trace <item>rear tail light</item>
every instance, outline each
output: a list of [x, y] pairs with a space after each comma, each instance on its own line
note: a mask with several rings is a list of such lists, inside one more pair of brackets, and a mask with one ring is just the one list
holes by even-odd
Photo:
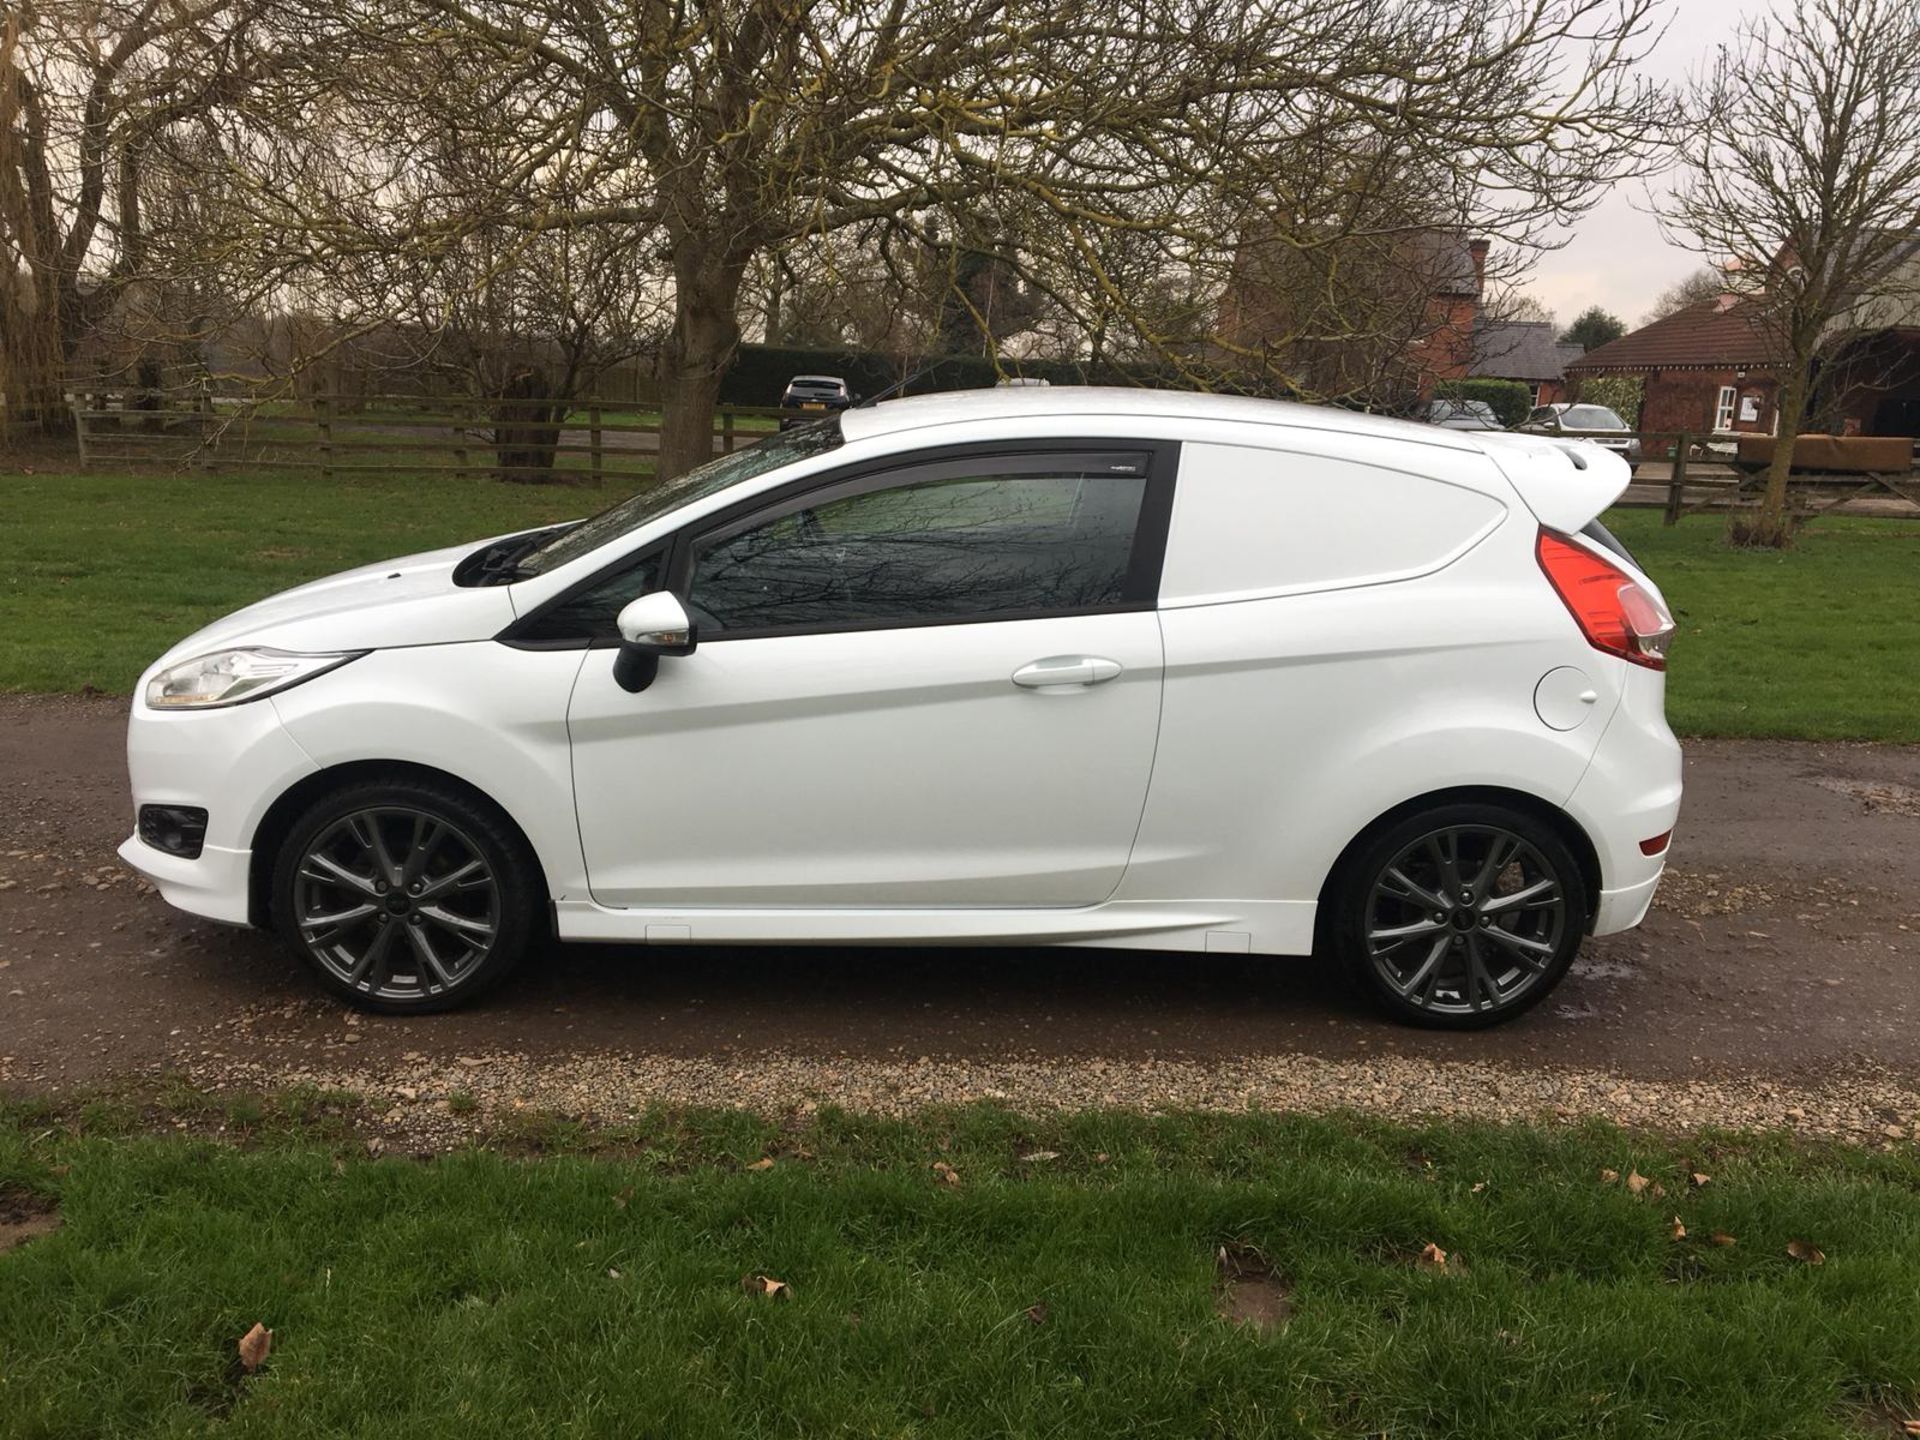
[[1673, 619], [1654, 595], [1615, 564], [1582, 545], [1542, 529], [1536, 551], [1542, 570], [1590, 643], [1598, 649], [1655, 670], [1665, 670], [1666, 650], [1674, 629]]
[[1657, 855], [1665, 851], [1669, 844], [1673, 831], [1669, 830], [1658, 835], [1638, 842], [1643, 855], [1650, 856]]

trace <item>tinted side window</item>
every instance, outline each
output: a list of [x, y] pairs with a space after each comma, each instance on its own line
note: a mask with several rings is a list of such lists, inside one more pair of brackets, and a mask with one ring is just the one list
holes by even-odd
[[617, 614], [632, 600], [663, 586], [663, 551], [654, 551], [640, 558], [633, 566], [599, 577], [589, 585], [544, 610], [533, 623], [520, 631], [516, 638], [528, 641], [617, 640]]
[[696, 543], [689, 587], [690, 607], [705, 632], [829, 626], [880, 626], [1098, 608], [1122, 602], [1146, 488], [1144, 460], [1129, 475], [1089, 471], [959, 476], [870, 488], [790, 509], [776, 517]]

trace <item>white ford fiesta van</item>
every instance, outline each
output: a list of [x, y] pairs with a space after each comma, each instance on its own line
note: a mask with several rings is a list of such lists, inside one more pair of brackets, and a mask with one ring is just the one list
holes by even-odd
[[828, 416], [646, 490], [592, 519], [365, 567], [259, 602], [180, 642], [142, 678], [128, 740], [138, 828], [120, 853], [184, 911], [278, 930], [336, 993], [375, 1010], [420, 1011], [458, 1004], [502, 980], [545, 926], [565, 940], [659, 943], [994, 943], [1337, 957], [1394, 1016], [1436, 1026], [1478, 1026], [1523, 1012], [1560, 981], [1584, 937], [1638, 924], [1659, 881], [1680, 798], [1680, 754], [1662, 713], [1669, 616], [1659, 591], [1596, 520], [1628, 483], [1627, 465], [1597, 447], [1541, 437], [1452, 431], [1282, 403], [1152, 391], [1018, 387], [896, 401]]

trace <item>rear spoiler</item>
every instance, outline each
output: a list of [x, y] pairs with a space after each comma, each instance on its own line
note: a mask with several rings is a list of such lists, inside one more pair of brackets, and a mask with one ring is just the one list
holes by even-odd
[[1626, 460], [1596, 445], [1524, 435], [1491, 433], [1476, 435], [1529, 508], [1546, 528], [1572, 535], [1599, 516], [1624, 493], [1633, 475]]

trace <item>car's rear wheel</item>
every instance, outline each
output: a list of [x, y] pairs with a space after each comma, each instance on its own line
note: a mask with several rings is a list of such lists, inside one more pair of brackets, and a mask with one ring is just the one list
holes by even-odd
[[387, 1012], [426, 1012], [464, 1004], [497, 985], [521, 958], [532, 936], [542, 899], [536, 866], [523, 841], [497, 814], [449, 787], [401, 780], [353, 785], [318, 799], [293, 825], [278, 857], [273, 883], [273, 914], [276, 930], [335, 993], [363, 1008]]
[[1573, 854], [1552, 828], [1522, 811], [1490, 804], [1453, 804], [1404, 817], [1369, 839], [1346, 865], [1331, 897], [1335, 942], [1341, 958], [1372, 997], [1396, 1019], [1433, 1028], [1477, 1028], [1510, 1019], [1540, 1002], [1563, 979], [1581, 943], [1589, 908], [1586, 884]]

